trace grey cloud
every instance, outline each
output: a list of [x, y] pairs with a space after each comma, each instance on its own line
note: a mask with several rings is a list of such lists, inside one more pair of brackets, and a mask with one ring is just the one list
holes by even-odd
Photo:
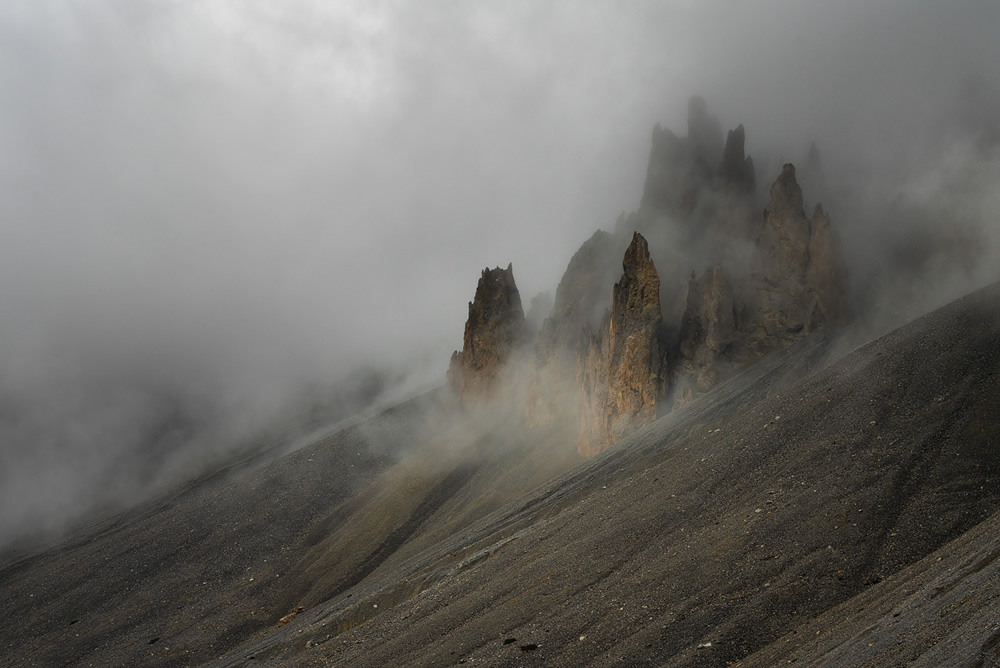
[[[688, 95], [702, 93], [726, 129], [743, 122], [764, 188], [782, 160], [798, 160], [812, 139], [818, 142], [842, 208], [827, 204], [865, 274], [911, 227], [888, 225], [879, 202], [945, 210], [955, 183], [975, 184], [964, 213], [997, 244], [997, 232], [980, 224], [993, 213], [996, 152], [977, 148], [975, 139], [997, 110], [996, 3], [844, 2], [349, 3], [265, 2], [6, 2], [0, 12], [0, 382], [5, 398], [0, 505], [12, 509], [0, 521], [0, 543], [41, 517], [57, 519], [99, 500], [131, 498], [159, 473], [245, 440], [301, 397], [302, 388], [339, 383], [361, 365], [410, 370], [408, 389], [442, 378], [450, 350], [460, 346], [463, 322], [481, 268], [512, 263], [524, 299], [554, 287], [577, 245], [639, 202], [653, 123], [684, 131]], [[184, 429], [170, 423], [173, 414], [185, 415]]]

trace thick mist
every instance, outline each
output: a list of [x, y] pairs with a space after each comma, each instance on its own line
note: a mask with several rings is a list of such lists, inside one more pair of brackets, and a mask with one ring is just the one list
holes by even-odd
[[466, 311], [482, 267], [512, 264], [525, 305], [541, 290], [553, 291], [574, 250], [598, 228], [612, 229], [619, 212], [639, 207], [653, 124], [684, 131], [688, 96], [701, 93], [725, 129], [744, 123], [762, 198], [785, 160], [801, 164], [815, 141], [823, 168], [802, 181], [808, 207], [821, 198], [846, 246], [858, 308], [907, 318], [995, 277], [1000, 246], [999, 7], [987, 2], [794, 3], [609, 3], [170, 2], [10, 0], [0, 8], [0, 538], [1, 546], [29, 532], [58, 529], [90, 510], [132, 501], [301, 422], [343, 416], [371, 402], [387, 402], [442, 380], [451, 350], [460, 347]]

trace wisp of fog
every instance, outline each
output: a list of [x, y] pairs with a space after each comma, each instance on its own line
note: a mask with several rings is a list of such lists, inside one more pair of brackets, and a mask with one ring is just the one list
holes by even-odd
[[1000, 4], [985, 2], [671, 2], [280, 2], [221, 0], [212, 2], [8, 0], [0, 12], [0, 547], [31, 534], [57, 532], [92, 512], [134, 502], [298, 425], [337, 417], [442, 382], [482, 267], [514, 264], [526, 306], [539, 291], [553, 291], [574, 250], [598, 228], [612, 229], [619, 213], [638, 207], [654, 123], [683, 130], [688, 97], [702, 94], [726, 129], [743, 123], [763, 193], [786, 161], [803, 162], [814, 142], [822, 159], [823, 183], [802, 183], [809, 207], [821, 197], [844, 242], [859, 308], [899, 322], [997, 276], [1000, 241]]

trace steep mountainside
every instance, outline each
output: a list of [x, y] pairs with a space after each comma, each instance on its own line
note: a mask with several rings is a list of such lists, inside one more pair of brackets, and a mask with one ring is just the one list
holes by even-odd
[[994, 665], [997, 659], [996, 627], [1000, 598], [990, 593], [999, 569], [993, 531], [1000, 506], [1000, 382], [1000, 284], [959, 301], [830, 363], [837, 345], [817, 334], [775, 355], [498, 512], [306, 613], [291, 628], [277, 630], [227, 657], [225, 665], [309, 665], [313, 661], [344, 665], [621, 665], [686, 666], [815, 664], [824, 659], [897, 665], [901, 656], [933, 666], [949, 656], [948, 665]]
[[14, 666], [87, 665], [187, 666], [392, 665], [696, 666], [801, 664], [986, 666], [1000, 663], [997, 539], [1000, 500], [1000, 283], [972, 294], [871, 342], [864, 322], [851, 322], [845, 266], [834, 226], [823, 206], [806, 215], [795, 168], [787, 163], [759, 202], [742, 125], [726, 135], [701, 98], [690, 103], [687, 137], [656, 127], [641, 206], [588, 239], [570, 260], [544, 321], [524, 314], [512, 267], [483, 270], [446, 386], [347, 427], [331, 427], [300, 444], [237, 463], [33, 553], [0, 555], [0, 664]]
[[817, 331], [573, 468], [573, 442], [511, 427], [514, 413], [461, 422], [428, 396], [261, 466], [221, 472], [32, 556], [6, 562], [0, 570], [0, 642], [4, 665], [453, 665], [460, 662], [493, 665], [772, 665], [786, 661], [894, 664], [899, 656], [929, 665], [990, 665], [996, 658], [996, 514], [1000, 507], [1000, 381], [1000, 288], [997, 284], [843, 356], [844, 341]]

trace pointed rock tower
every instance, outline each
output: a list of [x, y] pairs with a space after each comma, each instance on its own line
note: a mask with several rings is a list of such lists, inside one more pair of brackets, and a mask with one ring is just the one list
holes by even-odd
[[484, 269], [479, 280], [474, 300], [469, 303], [469, 314], [465, 327], [462, 352], [453, 352], [448, 372], [448, 384], [463, 403], [472, 397], [489, 395], [494, 388], [498, 374], [522, 338], [526, 326], [519, 293], [515, 283], [511, 264], [506, 268]]
[[760, 355], [779, 348], [822, 325], [835, 324], [843, 319], [846, 288], [846, 272], [838, 241], [831, 227], [829, 217], [818, 204], [812, 219], [808, 219], [803, 209], [802, 191], [796, 180], [794, 165], [788, 163], [770, 189], [770, 197], [755, 245], [748, 300], [749, 344]]
[[736, 305], [732, 287], [722, 268], [717, 265], [708, 269], [700, 278], [696, 279], [693, 274], [689, 282], [687, 305], [680, 332], [680, 359], [677, 371], [676, 386], [676, 400], [682, 405], [712, 387], [729, 372], [729, 351], [731, 346], [738, 341], [740, 334], [737, 328]]
[[658, 404], [666, 394], [668, 378], [659, 295], [659, 278], [650, 256], [646, 239], [636, 232], [625, 254], [621, 278], [613, 289], [611, 311], [605, 326], [591, 341], [581, 360], [579, 376], [582, 384], [583, 404], [578, 450], [582, 456], [591, 456], [619, 439], [656, 419]]

